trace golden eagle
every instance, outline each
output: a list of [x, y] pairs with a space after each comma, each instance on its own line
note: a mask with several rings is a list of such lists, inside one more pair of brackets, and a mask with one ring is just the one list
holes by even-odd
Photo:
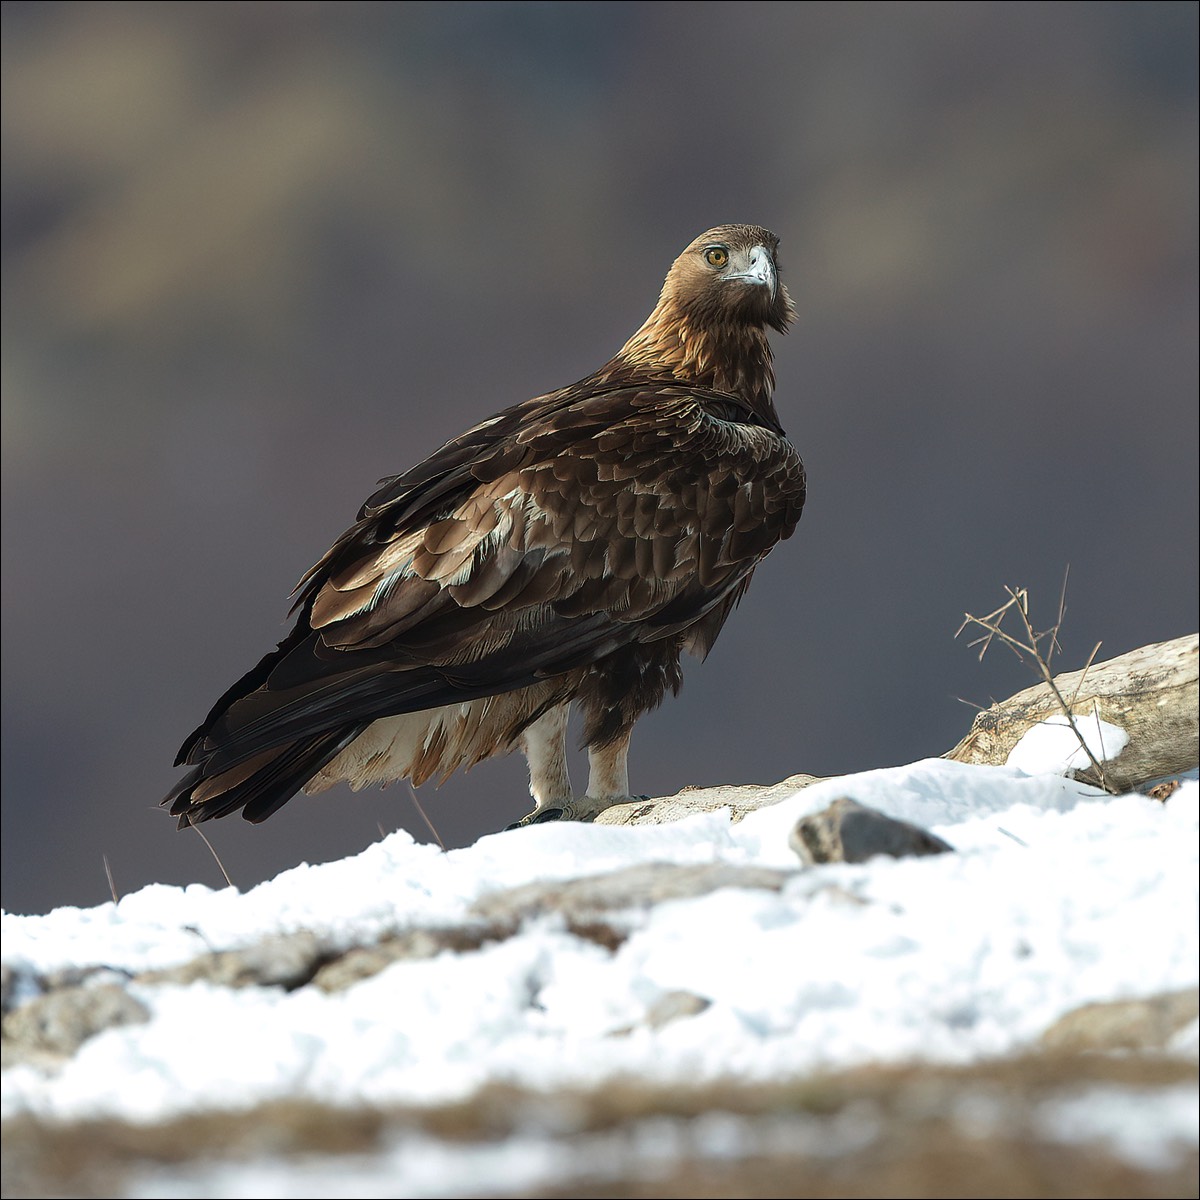
[[[182, 827], [240, 810], [252, 822], [264, 821], [300, 789], [313, 793], [344, 779], [356, 788], [407, 777], [415, 785], [520, 746], [527, 756], [535, 808], [524, 821], [587, 817], [628, 798], [627, 750], [635, 720], [681, 686], [681, 652], [706, 655], [764, 555], [795, 530], [805, 498], [804, 466], [777, 419], [767, 326], [784, 333], [795, 312], [779, 276], [776, 235], [755, 225], [722, 225], [701, 235], [674, 261], [651, 316], [607, 364], [575, 384], [506, 409], [445, 444], [424, 462], [381, 483], [349, 528], [297, 585], [296, 626], [280, 645], [227, 691], [178, 753], [191, 770], [164, 799]], [[586, 793], [573, 795], [566, 766], [565, 725], [572, 702], [582, 710], [590, 771]]]

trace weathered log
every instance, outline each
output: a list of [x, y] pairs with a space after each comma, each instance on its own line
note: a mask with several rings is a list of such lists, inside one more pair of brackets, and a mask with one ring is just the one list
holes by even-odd
[[721, 785], [712, 787], [688, 786], [672, 796], [639, 799], [607, 808], [595, 817], [595, 824], [616, 825], [665, 824], [706, 812], [729, 808], [733, 822], [739, 821], [748, 813], [780, 802], [802, 788], [821, 781], [821, 777], [798, 773], [774, 785]]
[[[1146, 646], [1088, 668], [1056, 676], [1054, 682], [1076, 718], [1095, 716], [1126, 731], [1130, 739], [1120, 755], [1104, 764], [1106, 784], [1117, 791], [1131, 790], [1153, 780], [1197, 766], [1200, 729], [1197, 710], [1200, 697], [1200, 636], [1196, 634]], [[967, 736], [944, 757], [961, 762], [994, 765], [1003, 764], [1018, 741], [1034, 725], [1062, 711], [1049, 685], [1040, 683], [978, 713]], [[1076, 777], [1097, 784], [1094, 771], [1090, 768]]]

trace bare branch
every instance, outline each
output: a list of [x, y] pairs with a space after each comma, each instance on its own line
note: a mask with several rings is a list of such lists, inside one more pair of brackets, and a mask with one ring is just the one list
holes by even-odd
[[[980, 661], [994, 640], [1006, 645], [1023, 661], [1029, 656], [1036, 671], [1051, 691], [1072, 732], [1091, 765], [1100, 786], [1107, 791], [1113, 790], [1107, 782], [1103, 765], [1097, 759], [1077, 725], [1071, 706], [1062, 695], [1055, 681], [1050, 662], [1055, 652], [1061, 650], [1058, 637], [1066, 608], [1066, 575], [1064, 579], [1056, 623], [1047, 630], [1037, 631], [1030, 616], [1029, 594], [1026, 588], [1004, 587], [1010, 600], [983, 617], [975, 617], [968, 613], [955, 636], [972, 624], [985, 631], [982, 636], [969, 643], [971, 647], [982, 644]], [[1022, 630], [1014, 636], [1002, 624], [1010, 612], [1016, 612]], [[1099, 643], [1089, 657], [1087, 667], [1091, 664], [1099, 647]]]

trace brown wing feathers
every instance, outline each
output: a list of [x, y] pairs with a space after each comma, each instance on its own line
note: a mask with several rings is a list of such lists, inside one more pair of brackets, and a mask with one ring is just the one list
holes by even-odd
[[[643, 709], [678, 682], [678, 654], [684, 646], [706, 652], [763, 554], [794, 529], [804, 498], [803, 468], [780, 430], [770, 397], [770, 357], [761, 325], [787, 323], [787, 293], [777, 284], [769, 313], [750, 307], [738, 289], [719, 293], [747, 306], [741, 322], [722, 310], [738, 337], [737, 378], [750, 378], [748, 345], [762, 352], [753, 386], [732, 393], [680, 375], [677, 363], [645, 361], [645, 339], [580, 384], [511, 408], [453, 440], [413, 470], [384, 481], [360, 510], [360, 519], [300, 581], [294, 632], [226, 693], [180, 751], [180, 761], [195, 767], [165, 799], [183, 825], [241, 809], [249, 820], [263, 820], [379, 719], [511, 692], [550, 680], [514, 721], [574, 695], [592, 709], [589, 728], [632, 724], [624, 676], [650, 676]], [[659, 339], [670, 315], [669, 285], [645, 329]], [[755, 227], [722, 227], [705, 238], [749, 230], [744, 238], [774, 238]], [[710, 374], [718, 344], [700, 356]]]

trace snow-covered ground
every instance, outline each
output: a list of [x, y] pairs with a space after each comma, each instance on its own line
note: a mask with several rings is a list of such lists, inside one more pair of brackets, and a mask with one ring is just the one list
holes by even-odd
[[[642, 862], [798, 865], [786, 838], [797, 817], [843, 795], [932, 829], [960, 851], [956, 855], [809, 868], [780, 893], [732, 889], [656, 907], [615, 955], [565, 933], [551, 916], [532, 924], [520, 935], [476, 952], [396, 965], [345, 993], [146, 987], [137, 993], [155, 1015], [151, 1025], [104, 1033], [54, 1079], [21, 1068], [4, 1076], [4, 1114], [27, 1108], [64, 1116], [106, 1112], [148, 1119], [204, 1104], [239, 1105], [299, 1091], [335, 1101], [452, 1099], [498, 1076], [533, 1085], [590, 1082], [609, 1073], [772, 1076], [834, 1065], [920, 1056], [958, 1062], [1027, 1045], [1060, 1014], [1085, 1002], [1151, 994], [1197, 981], [1197, 786], [1191, 781], [1166, 804], [1138, 796], [1110, 798], [1066, 779], [935, 761], [827, 781], [733, 825], [722, 811], [666, 826], [547, 825], [494, 835], [448, 855], [397, 832], [349, 861], [294, 869], [248, 892], [155, 886], [93, 909], [3, 918], [4, 960], [14, 969], [40, 972], [93, 963], [136, 972], [305, 928], [347, 947], [399, 929], [463, 921], [470, 903], [492, 890], [538, 880], [576, 878]], [[670, 990], [688, 990], [713, 1002], [700, 1016], [616, 1044], [605, 1035], [635, 1022], [655, 1000]]]
[[[1196, 985], [1198, 973], [1198, 786], [1191, 779], [1165, 803], [1136, 795], [1113, 798], [1060, 776], [934, 760], [825, 781], [732, 824], [725, 810], [662, 826], [541, 825], [487, 837], [449, 854], [397, 832], [349, 861], [293, 869], [249, 892], [154, 886], [97, 908], [3, 918], [4, 961], [20, 975], [94, 964], [135, 972], [254, 942], [270, 934], [309, 930], [335, 946], [361, 945], [398, 930], [463, 922], [472, 903], [489, 892], [532, 881], [576, 878], [648, 862], [750, 864], [796, 869], [783, 891], [734, 889], [659, 904], [630, 918], [631, 935], [614, 952], [572, 935], [554, 915], [529, 921], [517, 935], [474, 951], [398, 963], [344, 991], [130, 985], [152, 1014], [150, 1023], [109, 1030], [93, 1038], [55, 1075], [19, 1065], [3, 1076], [3, 1116], [29, 1112], [62, 1119], [105, 1114], [147, 1121], [205, 1108], [234, 1108], [294, 1095], [345, 1104], [452, 1101], [496, 1080], [537, 1088], [592, 1085], [627, 1074], [652, 1082], [783, 1079], [825, 1068], [911, 1060], [969, 1062], [1030, 1047], [1056, 1018], [1087, 1002], [1146, 996]], [[956, 848], [952, 855], [801, 868], [787, 837], [797, 818], [843, 795], [932, 830]], [[1144, 1138], [1195, 1136], [1198, 1105], [1192, 1089], [1175, 1090]], [[695, 1015], [652, 1028], [642, 1019], [662, 996], [687, 991], [711, 1002]], [[1176, 1038], [1173, 1052], [1196, 1055], [1196, 1025]]]

